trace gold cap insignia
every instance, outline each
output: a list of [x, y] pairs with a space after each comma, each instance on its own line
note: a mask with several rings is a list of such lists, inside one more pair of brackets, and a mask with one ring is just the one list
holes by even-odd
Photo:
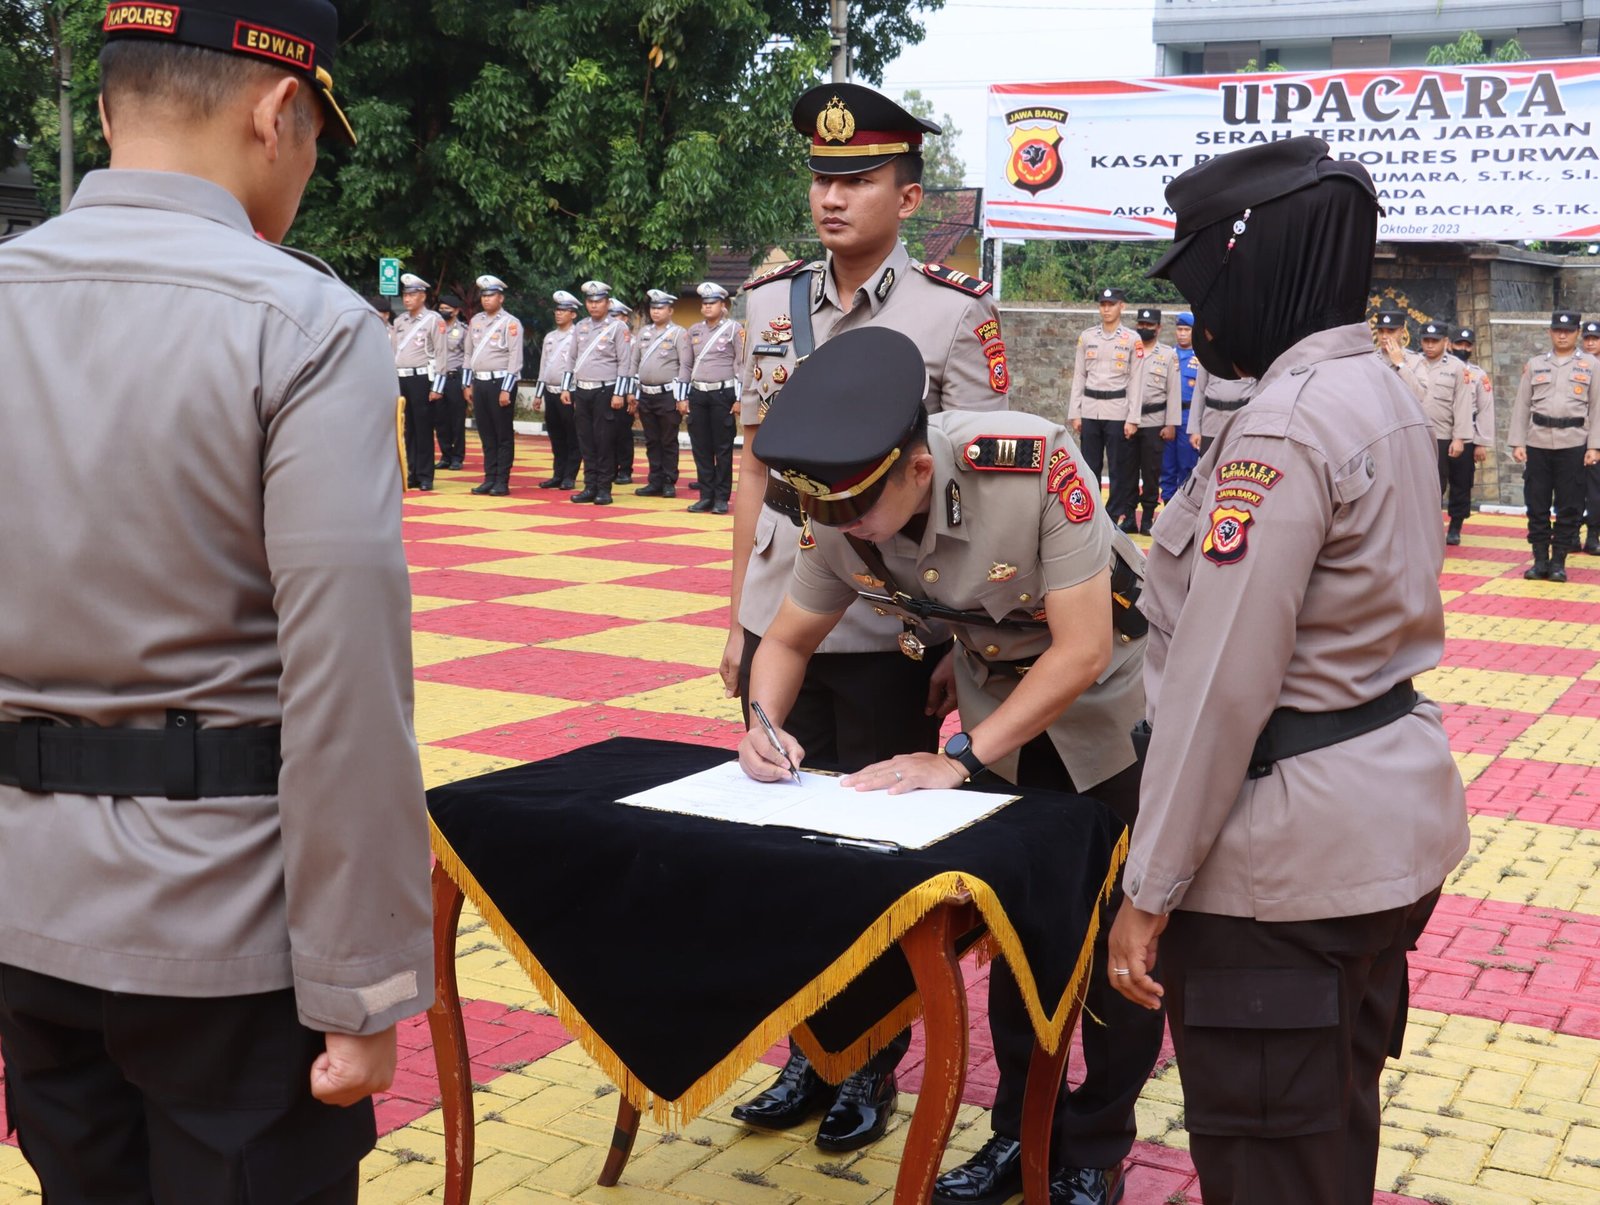
[[856, 131], [856, 122], [853, 115], [839, 98], [835, 95], [818, 115], [816, 129], [818, 135], [824, 142], [847, 143]]
[[831, 492], [830, 486], [795, 470], [785, 470], [782, 475], [797, 491], [815, 497], [823, 497]]

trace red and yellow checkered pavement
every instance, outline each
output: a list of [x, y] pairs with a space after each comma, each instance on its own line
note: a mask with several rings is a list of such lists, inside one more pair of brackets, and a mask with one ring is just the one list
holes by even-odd
[[[1442, 703], [1472, 810], [1473, 849], [1454, 875], [1413, 964], [1412, 1022], [1405, 1056], [1384, 1075], [1385, 1120], [1377, 1199], [1479, 1205], [1593, 1205], [1600, 1200], [1600, 628], [1600, 560], [1574, 558], [1567, 586], [1521, 580], [1527, 550], [1517, 518], [1475, 517], [1441, 578], [1448, 622], [1445, 664], [1421, 685]], [[610, 509], [570, 504], [563, 493], [535, 489], [550, 464], [546, 443], [521, 439], [509, 498], [471, 496], [475, 473], [439, 473], [435, 494], [407, 494], [405, 532], [415, 595], [416, 728], [429, 785], [560, 752], [617, 734], [732, 746], [743, 729], [715, 674], [725, 633], [730, 519], [685, 513], [692, 493], [675, 500], [640, 499], [623, 487]], [[847, 1156], [824, 1156], [799, 1133], [775, 1136], [746, 1132], [727, 1117], [732, 1101], [769, 1078], [764, 1066], [679, 1135], [646, 1124], [620, 1188], [595, 1187], [615, 1112], [616, 1094], [545, 1008], [515, 963], [468, 910], [457, 957], [475, 1071], [478, 1159], [474, 1200], [513, 1205], [574, 1200], [621, 1205], [683, 1202], [887, 1202], [922, 1066], [920, 1040], [902, 1068], [902, 1115], [877, 1147]], [[403, 1026], [401, 1072], [378, 1108], [383, 1138], [366, 1163], [364, 1201], [385, 1204], [438, 1198], [444, 1175], [440, 1114], [425, 1024]], [[1144, 1094], [1126, 1205], [1200, 1200], [1186, 1149], [1178, 1071], [1167, 1058]], [[984, 1141], [996, 1075], [984, 1019], [985, 973], [970, 967], [973, 1066], [948, 1161], [957, 1162]], [[0, 1146], [0, 1205], [37, 1199], [37, 1185], [14, 1146]]]

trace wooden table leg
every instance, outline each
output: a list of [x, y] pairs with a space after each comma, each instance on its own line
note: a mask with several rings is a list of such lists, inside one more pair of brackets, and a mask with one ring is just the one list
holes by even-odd
[[[1049, 1182], [1052, 1170], [1050, 1154], [1055, 1108], [1071, 1049], [1071, 1040], [1076, 1030], [1084, 998], [1085, 982], [1076, 994], [1069, 1009], [1056, 1053], [1048, 1055], [1035, 1038], [1025, 1091], [1021, 1129], [1024, 1205], [1049, 1205]], [[1095, 973], [1100, 968], [1092, 967], [1090, 973]]]
[[470, 1062], [456, 974], [456, 941], [464, 897], [459, 887], [440, 864], [435, 864], [431, 878], [434, 912], [435, 1002], [427, 1014], [435, 1053], [445, 1133], [446, 1167], [444, 1205], [467, 1205], [470, 1199], [474, 1166], [474, 1124]]
[[964, 900], [939, 906], [900, 939], [921, 999], [925, 1028], [926, 1058], [922, 1091], [910, 1124], [894, 1195], [894, 1205], [929, 1205], [941, 1159], [961, 1101], [967, 1070], [968, 1040], [968, 1013], [962, 973], [955, 947], [955, 938], [975, 926], [975, 910]]
[[625, 1096], [619, 1100], [618, 1113], [611, 1146], [597, 1182], [599, 1186], [612, 1187], [617, 1184], [628, 1161], [636, 1138], [641, 1116], [640, 1111], [629, 1102]]

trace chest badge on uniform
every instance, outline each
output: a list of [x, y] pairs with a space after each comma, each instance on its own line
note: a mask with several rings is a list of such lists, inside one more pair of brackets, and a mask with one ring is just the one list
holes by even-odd
[[1009, 581], [1017, 575], [1019, 569], [1010, 563], [995, 562], [988, 571], [987, 578], [988, 582], [1000, 582]]
[[788, 369], [784, 365], [779, 365], [772, 370], [772, 379], [773, 383], [780, 386], [786, 383], [789, 377]]
[[763, 371], [760, 365], [758, 364], [754, 366], [752, 374], [753, 380], [758, 381], [763, 380]]
[[1202, 542], [1202, 554], [1209, 560], [1221, 566], [1240, 562], [1247, 553], [1248, 530], [1256, 518], [1252, 512], [1231, 507], [1216, 507], [1211, 513], [1212, 526]]
[[923, 661], [926, 650], [924, 642], [911, 631], [902, 631], [898, 638], [899, 649], [903, 654], [914, 661]]
[[764, 330], [762, 334], [762, 342], [773, 343], [787, 343], [792, 341], [792, 320], [788, 314], [780, 314], [771, 319], [768, 329]]

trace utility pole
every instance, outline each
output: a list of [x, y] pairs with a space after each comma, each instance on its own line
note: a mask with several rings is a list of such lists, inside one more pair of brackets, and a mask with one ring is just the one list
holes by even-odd
[[848, 0], [831, 0], [830, 10], [831, 14], [830, 26], [831, 42], [833, 50], [831, 81], [835, 83], [847, 82], [849, 73], [848, 18]]
[[72, 51], [65, 35], [60, 14], [52, 7], [46, 7], [45, 14], [48, 31], [52, 43], [54, 72], [56, 81], [59, 119], [59, 144], [60, 210], [64, 213], [70, 205], [74, 191], [75, 156], [71, 89]]

